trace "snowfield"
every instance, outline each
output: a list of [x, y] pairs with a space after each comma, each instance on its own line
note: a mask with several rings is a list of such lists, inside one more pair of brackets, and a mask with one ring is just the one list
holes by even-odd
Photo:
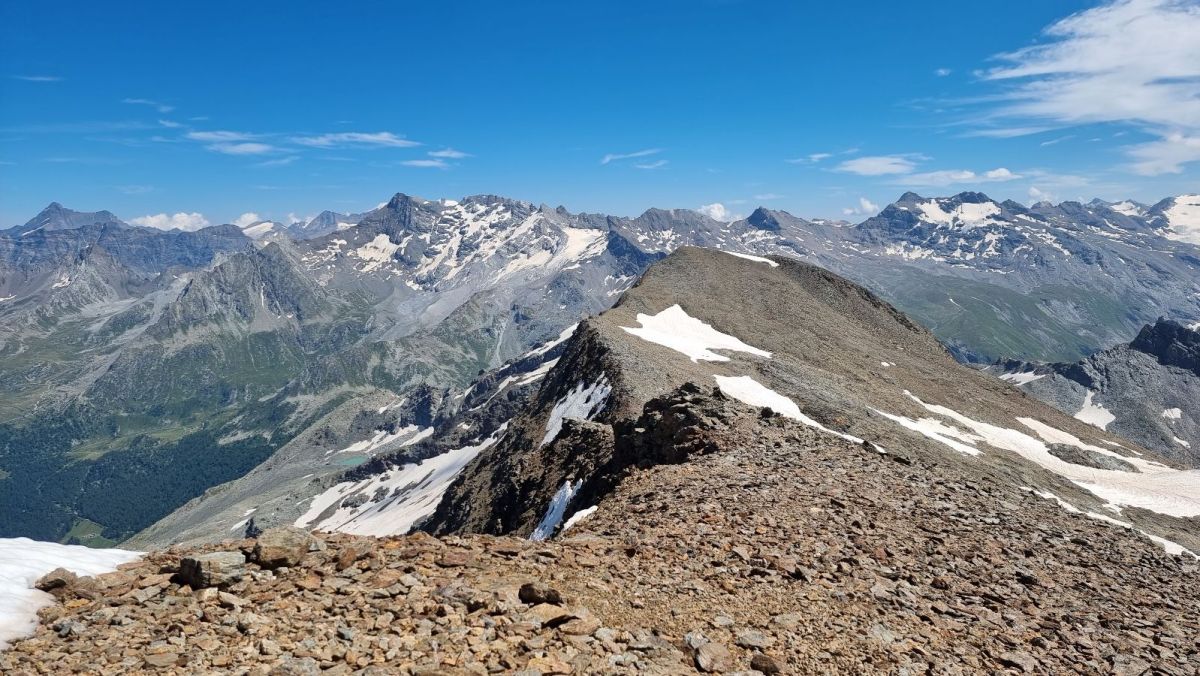
[[[507, 427], [506, 423], [491, 436], [478, 444], [449, 451], [444, 454], [406, 465], [358, 482], [342, 482], [314, 497], [308, 509], [294, 524], [299, 527], [375, 536], [406, 534], [415, 524], [433, 513], [447, 488], [466, 464], [501, 438]], [[361, 504], [344, 504], [344, 499], [354, 495], [361, 496]], [[334, 512], [321, 520], [321, 515], [336, 505]]]
[[32, 633], [37, 623], [37, 611], [54, 601], [49, 594], [32, 588], [33, 584], [42, 576], [60, 566], [79, 575], [97, 575], [113, 571], [118, 565], [141, 558], [141, 552], [113, 549], [94, 549], [81, 546], [34, 541], [27, 538], [1, 538], [0, 543], [0, 649], [7, 648], [8, 642]]
[[[1033, 435], [1017, 430], [975, 420], [947, 407], [924, 402], [906, 390], [906, 395], [930, 412], [957, 424], [958, 429], [935, 419], [924, 419], [923, 425], [901, 424], [960, 452], [977, 455], [983, 450], [976, 446], [983, 444], [1012, 452], [1075, 483], [1114, 507], [1134, 507], [1178, 517], [1200, 516], [1200, 470], [1178, 470], [1136, 457], [1124, 456], [1105, 448], [1085, 443], [1077, 437], [1032, 418], [1018, 418], [1017, 421], [1032, 431]], [[1073, 446], [1085, 452], [1119, 459], [1133, 466], [1135, 472], [1094, 468], [1068, 462], [1051, 453], [1049, 443]], [[894, 420], [900, 417], [883, 414]]]
[[772, 353], [749, 345], [734, 336], [720, 332], [708, 324], [687, 314], [677, 303], [655, 315], [638, 314], [636, 320], [641, 327], [620, 327], [625, 331], [649, 342], [664, 346], [683, 354], [693, 361], [729, 361], [728, 357], [716, 353], [711, 350], [723, 350], [744, 352], [769, 358]]

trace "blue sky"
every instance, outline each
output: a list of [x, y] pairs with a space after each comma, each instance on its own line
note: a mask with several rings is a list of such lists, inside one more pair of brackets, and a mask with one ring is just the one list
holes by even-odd
[[24, 222], [52, 199], [81, 210], [110, 209], [124, 218], [165, 227], [230, 222], [247, 212], [278, 220], [370, 208], [398, 191], [434, 198], [493, 193], [586, 211], [634, 215], [651, 206], [707, 208], [716, 215], [745, 214], [761, 203], [801, 215], [857, 219], [910, 189], [931, 196], [973, 189], [1016, 200], [1132, 197], [1145, 201], [1200, 189], [1200, 2], [1177, 0], [870, 3], [646, 0], [639, 2], [410, 3], [390, 2], [19, 2], [0, 7], [0, 227]]

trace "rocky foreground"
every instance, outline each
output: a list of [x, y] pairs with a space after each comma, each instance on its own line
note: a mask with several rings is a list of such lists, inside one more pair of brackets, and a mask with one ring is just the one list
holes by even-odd
[[61, 603], [44, 610], [38, 633], [0, 654], [0, 671], [6, 674], [127, 673], [350, 674], [867, 673], [1035, 673], [1192, 674], [1200, 672], [1200, 589], [1194, 557], [1167, 555], [1159, 545], [1125, 529], [1063, 510], [1051, 500], [918, 458], [880, 452], [693, 388], [670, 405], [679, 420], [677, 463], [632, 469], [592, 515], [553, 541], [539, 543], [511, 537], [414, 535], [379, 539], [279, 529], [249, 540], [200, 549], [159, 551], [112, 574], [87, 579], [56, 572], [38, 583]]

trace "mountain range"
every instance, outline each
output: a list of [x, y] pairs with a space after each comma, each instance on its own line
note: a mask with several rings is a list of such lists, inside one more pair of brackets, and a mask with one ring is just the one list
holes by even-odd
[[[686, 245], [754, 256], [781, 255], [813, 262], [868, 287], [928, 328], [963, 361], [1071, 361], [1121, 342], [1161, 315], [1192, 323], [1200, 318], [1194, 195], [1147, 205], [1105, 202], [1022, 205], [971, 193], [932, 199], [910, 193], [858, 225], [797, 217], [760, 207], [745, 219], [725, 223], [688, 209], [650, 210], [635, 218], [585, 214], [490, 195], [437, 201], [399, 194], [372, 211], [353, 215], [326, 212], [302, 224], [221, 225], [190, 232], [166, 232], [125, 224], [107, 211], [84, 215], [53, 204], [25, 225], [0, 232], [0, 370], [12, 385], [0, 393], [0, 504], [8, 515], [2, 534], [101, 544], [123, 540], [148, 527], [143, 542], [211, 538], [265, 486], [298, 504], [396, 451], [418, 460], [488, 439], [448, 434], [472, 396], [518, 397], [513, 387], [535, 388], [554, 352], [529, 355], [583, 319], [610, 308], [654, 261]], [[290, 481], [265, 481], [265, 473], [287, 464]], [[274, 519], [302, 517], [284, 509]], [[154, 524], [165, 516], [179, 525]]]
[[[41, 610], [39, 627], [0, 656], [5, 672], [130, 671], [324, 673], [780, 673], [801, 672], [1190, 673], [1197, 669], [1200, 471], [1181, 468], [1149, 449], [1050, 406], [990, 373], [958, 362], [935, 335], [862, 285], [798, 259], [683, 246], [650, 265], [612, 306], [528, 349], [465, 388], [382, 392], [327, 415], [302, 441], [256, 468], [254, 486], [224, 483], [127, 543], [153, 550], [113, 572], [83, 576], [52, 570], [34, 582], [62, 602]], [[1167, 326], [1139, 339], [1177, 362], [1188, 358]], [[370, 456], [343, 476], [316, 476], [324, 463]], [[290, 477], [293, 461], [311, 476]], [[284, 495], [280, 484], [309, 489]]]

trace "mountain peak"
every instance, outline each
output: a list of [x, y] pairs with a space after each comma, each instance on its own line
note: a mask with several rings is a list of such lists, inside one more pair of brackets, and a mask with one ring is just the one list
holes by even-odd
[[1146, 325], [1130, 344], [1131, 348], [1155, 357], [1161, 364], [1191, 370], [1200, 376], [1200, 332], [1189, 328], [1173, 320], [1160, 318], [1154, 324]]
[[763, 207], [757, 207], [752, 214], [746, 219], [748, 224], [756, 228], [773, 232], [778, 232], [781, 228], [780, 222], [775, 212]]

